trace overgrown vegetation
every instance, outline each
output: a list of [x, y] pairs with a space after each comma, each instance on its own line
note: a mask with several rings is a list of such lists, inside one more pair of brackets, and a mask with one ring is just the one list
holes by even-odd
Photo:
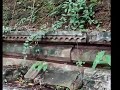
[[84, 29], [88, 28], [89, 25], [95, 24], [99, 26], [100, 25], [97, 20], [94, 19], [95, 15], [94, 17], [95, 12], [94, 8], [95, 8], [96, 3], [92, 2], [88, 2], [85, 0], [66, 0], [66, 1], [58, 7], [60, 8], [56, 10], [51, 14], [54, 15], [55, 15], [59, 13], [61, 14], [61, 17], [59, 21], [57, 22], [60, 27], [63, 25], [61, 24], [66, 24], [65, 26], [70, 30], [77, 30]]
[[[32, 27], [32, 26], [38, 29], [39, 27], [40, 26], [46, 23], [48, 23], [48, 27], [51, 27], [51, 24], [56, 20], [58, 20], [62, 14], [67, 14], [63, 12], [65, 11], [63, 7], [65, 1], [66, 2], [71, 2], [71, 4], [72, 6], [74, 2], [77, 6], [78, 5], [77, 1], [81, 2], [85, 1], [83, 0], [51, 0], [8, 0], [4, 0], [3, 3], [3, 25], [12, 27], [10, 26], [18, 25], [21, 27], [23, 25], [28, 25]], [[108, 19], [110, 15], [110, 4], [109, 0], [87, 0], [86, 2], [85, 0], [87, 8], [91, 3], [94, 3], [95, 7], [94, 5], [93, 9], [96, 9], [92, 11], [96, 13], [94, 13], [95, 18], [94, 16], [92, 19], [102, 21], [102, 24], [100, 25], [104, 25], [107, 27], [108, 26], [109, 26], [109, 20], [111, 19]], [[52, 11], [53, 15], [54, 16], [49, 16], [49, 13], [50, 15]], [[65, 26], [69, 24], [67, 23], [65, 23], [67, 24], [62, 26]], [[85, 25], [85, 27], [89, 26], [89, 25]], [[94, 24], [93, 26], [90, 25], [92, 27], [94, 28]], [[33, 21], [34, 21], [34, 23], [30, 22]], [[34, 15], [32, 14], [33, 12], [34, 14]], [[79, 15], [82, 16], [82, 15], [83, 14]], [[107, 23], [107, 26], [106, 26], [105, 23], [106, 25]], [[68, 9], [67, 7], [66, 9]], [[18, 24], [22, 24], [20, 25]], [[58, 14], [55, 14], [56, 13]], [[107, 22], [104, 22], [105, 21]]]
[[[54, 4], [50, 2], [52, 0], [48, 1], [50, 0], [16, 0], [10, 1], [4, 0], [3, 3], [3, 25], [6, 26], [16, 26], [18, 27], [24, 25], [33, 25], [38, 23], [39, 22], [42, 24], [46, 23], [42, 21], [46, 21], [41, 19], [47, 16], [46, 15], [54, 9]], [[12, 3], [12, 5], [9, 4]]]
[[[62, 5], [61, 3], [61, 7], [60, 5], [58, 10], [57, 8], [52, 14], [53, 15], [57, 14], [55, 13], [58, 12], [57, 13], [61, 10], [62, 10], [61, 13], [62, 16], [61, 17], [58, 21], [55, 21], [52, 25], [52, 27], [48, 29], [47, 26], [45, 26], [39, 29], [41, 30], [39, 31], [34, 34], [33, 34], [29, 37], [28, 38], [25, 43], [24, 46], [24, 50], [23, 54], [26, 54], [26, 52], [29, 48], [30, 44], [30, 42], [34, 41], [34, 40], [39, 38], [40, 40], [46, 33], [51, 32], [53, 32], [57, 30], [58, 29], [59, 29], [65, 24], [66, 24], [65, 27], [66, 29], [71, 30], [77, 30], [86, 29], [88, 25], [94, 24], [99, 25], [98, 21], [94, 19], [94, 8], [96, 4], [92, 2], [86, 2], [86, 0], [66, 0]], [[59, 11], [55, 11], [57, 10]]]
[[4, 34], [9, 33], [12, 29], [13, 28], [3, 26], [2, 29], [3, 29], [2, 32]]
[[[96, 68], [98, 64], [107, 64], [111, 66], [111, 56], [109, 54], [105, 54], [105, 51], [101, 51], [97, 53], [95, 59], [94, 58], [92, 68], [95, 69]], [[76, 64], [79, 68], [80, 67], [84, 64], [86, 63], [84, 62], [83, 61], [79, 59], [80, 60], [77, 60]]]
[[98, 52], [94, 61], [92, 67], [93, 68], [95, 69], [98, 64], [107, 64], [111, 66], [111, 56], [106, 54], [105, 55], [105, 51], [101, 51], [99, 52]]

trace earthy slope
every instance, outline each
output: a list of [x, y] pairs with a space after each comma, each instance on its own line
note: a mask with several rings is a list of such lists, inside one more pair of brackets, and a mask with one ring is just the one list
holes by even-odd
[[[36, 28], [39, 28], [41, 25], [46, 24], [50, 27], [52, 23], [58, 19], [59, 17], [60, 16], [52, 17], [48, 17], [47, 15], [57, 6], [59, 5], [56, 4], [56, 0], [35, 0], [35, 3], [34, 0], [4, 0], [3, 3], [3, 25], [8, 26], [16, 26], [14, 25], [19, 24], [21, 25], [17, 25], [21, 27], [22, 26], [26, 26], [26, 25], [31, 27], [32, 26]], [[107, 29], [105, 30], [110, 30], [111, 22], [110, 13], [111, 3], [110, 5], [110, 0], [99, 0], [98, 4], [95, 11], [96, 11], [95, 16], [95, 18], [101, 22], [102, 22], [101, 27], [102, 28]], [[34, 9], [35, 11], [38, 10], [33, 16], [35, 18], [36, 18], [34, 22], [33, 23], [28, 21], [27, 20], [28, 17], [30, 17], [33, 10]], [[92, 29], [96, 26], [91, 26], [91, 30]], [[64, 0], [60, 0], [58, 1], [62, 1]], [[33, 5], [34, 3], [34, 7], [33, 9]], [[49, 2], [51, 1], [52, 3]], [[21, 24], [20, 23], [21, 20]]]

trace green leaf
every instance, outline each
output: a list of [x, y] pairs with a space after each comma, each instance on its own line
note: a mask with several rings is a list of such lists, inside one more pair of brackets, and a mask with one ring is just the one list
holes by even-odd
[[30, 69], [33, 70], [35, 70], [37, 66], [38, 66], [42, 63], [41, 62], [37, 62], [33, 64]]
[[37, 69], [35, 70], [40, 71], [42, 70], [44, 65], [42, 64], [44, 63], [40, 63]]
[[79, 8], [78, 7], [74, 7], [74, 12], [78, 12], [79, 10]]
[[94, 20], [94, 24], [98, 24], [98, 21], [96, 20]]
[[81, 60], [77, 60], [76, 65], [80, 67], [84, 64], [86, 63]]
[[92, 20], [88, 20], [88, 21], [90, 25], [94, 22]]
[[62, 14], [62, 17], [65, 17], [66, 15], [67, 14]]
[[92, 68], [94, 68], [95, 69], [97, 65], [97, 63], [98, 65], [101, 60], [102, 60], [105, 53], [105, 51], [100, 51], [102, 52], [98, 52], [93, 63]]
[[65, 11], [66, 14], [68, 10], [68, 9], [63, 10]]
[[99, 63], [100, 59], [101, 61], [105, 53], [105, 51], [101, 51], [100, 53], [99, 51], [96, 57], [96, 59]]
[[99, 29], [100, 25], [99, 23], [96, 28]]
[[46, 63], [43, 68], [43, 71], [46, 71], [48, 67]]
[[105, 60], [107, 64], [108, 63], [111, 67], [111, 56], [109, 55], [104, 55], [103, 60], [104, 62]]
[[86, 22], [83, 20], [80, 21], [81, 25], [82, 24]]
[[24, 45], [25, 47], [29, 45], [28, 43], [24, 43]]
[[84, 8], [82, 7], [78, 8], [81, 10]]
[[80, 25], [79, 28], [82, 29], [84, 28], [84, 25]]
[[90, 0], [90, 2], [98, 3], [97, 2], [98, 0]]

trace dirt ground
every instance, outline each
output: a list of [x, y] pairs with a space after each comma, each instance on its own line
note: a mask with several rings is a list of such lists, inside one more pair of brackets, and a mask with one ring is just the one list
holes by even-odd
[[100, 21], [101, 23], [102, 21], [101, 27], [106, 29], [109, 30], [110, 30], [111, 26], [111, 12], [110, 14], [111, 9], [111, 5], [110, 0], [103, 0], [102, 2], [98, 3], [98, 6], [96, 8], [96, 14], [95, 15], [96, 19]]
[[[20, 1], [16, 0], [4, 0], [3, 3], [3, 24], [5, 25], [14, 26], [17, 22], [17, 20], [21, 20], [20, 19], [28, 17], [30, 13], [30, 9], [29, 11], [28, 6], [32, 6], [33, 2], [33, 0], [24, 0]], [[36, 0], [35, 6], [38, 10], [39, 7], [39, 10], [37, 14], [37, 18], [35, 22], [36, 23], [31, 24], [31, 23], [28, 24], [26, 23], [23, 25], [32, 26], [36, 28], [39, 28], [41, 25], [46, 24], [47, 24], [49, 28], [50, 27], [52, 23], [58, 19], [60, 17], [49, 17], [47, 16], [49, 12], [55, 8], [55, 5], [51, 5], [47, 3], [47, 0]], [[111, 12], [110, 14], [111, 5], [110, 0], [99, 0], [98, 4], [95, 11], [96, 12], [95, 14], [95, 18], [100, 22], [102, 22], [100, 27], [106, 29], [106, 30], [110, 30], [111, 26]], [[93, 28], [96, 26], [91, 26], [91, 28]]]

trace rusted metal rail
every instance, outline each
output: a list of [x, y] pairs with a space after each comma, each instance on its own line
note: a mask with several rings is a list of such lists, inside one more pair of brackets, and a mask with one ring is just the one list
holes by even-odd
[[[80, 43], [85, 43], [90, 44], [88, 43], [97, 44], [103, 44], [108, 45], [106, 44], [110, 45], [111, 43], [111, 32], [101, 32], [97, 31], [91, 32], [85, 32], [71, 31], [67, 32], [69, 31], [62, 31], [58, 32], [55, 32], [46, 34], [46, 35], [39, 39], [37, 39], [34, 41], [41, 42], [53, 42], [57, 43], [55, 42], [59, 43], [57, 42], [68, 43], [77, 43], [75, 42]], [[36, 32], [34, 31], [33, 31], [29, 33], [25, 31], [16, 31], [18, 32], [13, 32], [6, 34], [3, 35], [3, 41], [7, 41], [12, 42], [17, 41], [15, 42], [19, 41], [17, 42], [23, 42], [31, 35], [29, 34], [33, 34]]]
[[[79, 59], [90, 63], [94, 61], [96, 53], [103, 50], [107, 52], [105, 53], [111, 55], [111, 46], [110, 42], [111, 42], [110, 32], [98, 32], [98, 31], [86, 33], [86, 32], [75, 32], [59, 31], [61, 32], [50, 33], [41, 38], [34, 41], [31, 45], [32, 48], [28, 51], [27, 55], [27, 59], [45, 60], [46, 61], [51, 62], [68, 63], [73, 63], [77, 61]], [[16, 32], [12, 32], [3, 36], [3, 55], [6, 57], [10, 57], [23, 58], [24, 56], [22, 53], [23, 48], [23, 44], [30, 35], [25, 31], [18, 31]], [[35, 52], [36, 49], [39, 49], [39, 52]], [[36, 44], [35, 42], [37, 42], [37, 46]], [[33, 31], [32, 33], [34, 33]]]

